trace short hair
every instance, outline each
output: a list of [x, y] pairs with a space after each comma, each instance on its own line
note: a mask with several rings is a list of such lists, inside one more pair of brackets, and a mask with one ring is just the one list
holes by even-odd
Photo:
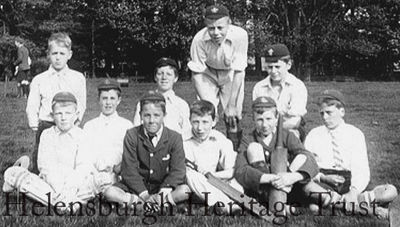
[[67, 33], [61, 32], [57, 32], [59, 33], [54, 33], [49, 37], [48, 42], [48, 51], [50, 51], [51, 46], [55, 43], [59, 45], [61, 45], [71, 50], [72, 44], [72, 43], [71, 39]]
[[326, 104], [328, 106], [334, 106], [339, 109], [344, 107], [343, 103], [338, 100], [331, 98], [328, 97], [320, 99], [318, 104], [321, 108], [322, 104]]
[[25, 42], [21, 37], [17, 36], [18, 37], [15, 37], [14, 41], [20, 43], [20, 44], [24, 44]]
[[148, 104], [153, 104], [159, 106], [162, 110], [165, 116], [166, 112], [166, 105], [164, 97], [159, 92], [153, 91], [152, 90], [148, 92], [141, 98], [140, 103], [140, 114], [143, 110], [143, 107]]
[[206, 100], [196, 100], [190, 107], [190, 115], [191, 117], [193, 113], [194, 114], [201, 116], [205, 116], [206, 114], [211, 115], [212, 119], [215, 120], [216, 114], [216, 110], [214, 105], [210, 102]]
[[104, 89], [98, 90], [98, 97], [100, 97], [100, 96], [103, 91], [107, 91], [114, 90], [117, 92], [117, 96], [120, 97], [121, 97], [121, 91], [118, 89], [114, 88], [110, 88], [108, 89]]
[[162, 68], [163, 67], [169, 66], [173, 70], [175, 77], [178, 77], [179, 79], [179, 72], [177, 68], [171, 65], [165, 65], [157, 67], [156, 67], [154, 71], [154, 77], [156, 76], [158, 69]]

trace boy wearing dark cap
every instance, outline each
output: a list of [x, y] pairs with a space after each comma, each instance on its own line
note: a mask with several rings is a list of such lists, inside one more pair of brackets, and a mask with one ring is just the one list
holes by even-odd
[[225, 117], [225, 121], [227, 126], [227, 135], [232, 141], [236, 151], [242, 130], [237, 125], [242, 116], [242, 109], [244, 94], [244, 87], [245, 69], [247, 65], [248, 36], [246, 31], [238, 26], [232, 25], [228, 9], [221, 5], [213, 5], [206, 8], [204, 18], [206, 27], [199, 31], [194, 37], [191, 46], [191, 59], [188, 66], [192, 73], [192, 80], [199, 98], [209, 101], [214, 104], [217, 111], [219, 102], [221, 102]]
[[117, 111], [117, 108], [121, 101], [121, 89], [119, 84], [117, 81], [110, 79], [105, 79], [98, 87], [98, 96], [101, 112], [99, 116], [87, 122], [84, 126], [84, 134], [85, 138], [81, 149], [85, 150], [85, 153], [89, 154], [88, 159], [93, 163], [94, 171], [107, 173], [111, 179], [110, 183], [115, 183], [117, 174], [114, 170], [118, 171], [117, 166], [120, 166], [122, 158], [123, 146], [123, 141], [127, 130], [133, 127], [132, 122], [120, 116]]
[[[189, 113], [189, 107], [186, 101], [176, 95], [173, 89], [174, 84], [178, 81], [179, 76], [178, 69], [178, 65], [174, 59], [164, 57], [159, 59], [156, 63], [156, 67], [154, 73], [154, 78], [157, 84], [157, 88], [156, 91], [160, 93], [164, 96], [166, 103], [166, 114], [164, 118], [164, 125], [169, 128], [181, 134], [185, 132], [190, 130]], [[133, 126], [139, 126], [142, 122], [140, 114], [140, 103], [138, 103], [136, 109], [133, 122]]]
[[141, 201], [151, 203], [158, 207], [163, 203], [168, 202], [173, 205], [184, 200], [188, 197], [186, 193], [191, 190], [184, 184], [185, 176], [185, 157], [181, 134], [169, 129], [163, 125], [163, 120], [166, 112], [164, 95], [150, 90], [140, 101], [140, 113], [143, 124], [128, 130], [124, 139], [121, 173], [122, 181], [106, 190], [105, 195], [107, 199], [123, 204], [131, 204]]
[[286, 129], [291, 129], [302, 141], [305, 135], [302, 117], [306, 114], [307, 94], [307, 90], [303, 82], [290, 73], [289, 71], [292, 65], [290, 53], [286, 45], [282, 44], [275, 44], [267, 47], [267, 50], [265, 55], [266, 63], [266, 68], [268, 75], [266, 78], [258, 82], [254, 87], [252, 96], [254, 101], [257, 97], [266, 96], [273, 98], [276, 102], [278, 111], [283, 117], [283, 127]]
[[[304, 144], [307, 149], [314, 154], [318, 165], [320, 169], [320, 173], [316, 176], [314, 180], [327, 189], [332, 190], [343, 196], [339, 200], [346, 203], [354, 202], [356, 204], [364, 200], [369, 203], [375, 200], [380, 204], [391, 202], [397, 194], [396, 188], [392, 185], [379, 186], [372, 191], [360, 195], [366, 188], [370, 179], [370, 171], [368, 161], [367, 148], [364, 135], [360, 130], [352, 125], [345, 123], [344, 119], [346, 102], [342, 92], [335, 90], [325, 90], [320, 95], [318, 101], [323, 125], [312, 129], [307, 136]], [[351, 209], [352, 205], [347, 205], [345, 209]]]
[[3, 186], [3, 191], [10, 191], [15, 188], [27, 193], [28, 196], [48, 206], [46, 197], [49, 196], [50, 204], [54, 205], [58, 202], [62, 202], [66, 205], [60, 208], [74, 210], [80, 204], [72, 205], [67, 204], [72, 203], [79, 202], [83, 204], [94, 197], [93, 188], [93, 178], [87, 171], [89, 164], [80, 150], [79, 146], [83, 137], [83, 133], [81, 129], [74, 124], [78, 117], [77, 100], [73, 94], [68, 92], [58, 92], [52, 100], [52, 116], [54, 119], [55, 125], [43, 131], [39, 146], [38, 159], [39, 177], [31, 173], [25, 168], [19, 166], [15, 166], [8, 168], [4, 176], [5, 182]]
[[235, 171], [234, 175], [237, 180], [245, 189], [246, 194], [253, 196], [261, 203], [267, 203], [269, 191], [271, 187], [281, 190], [289, 194], [293, 185], [298, 184], [302, 186], [306, 185], [318, 172], [318, 167], [311, 153], [306, 150], [298, 138], [291, 132], [284, 129], [282, 133], [283, 144], [288, 150], [288, 173], [271, 174], [271, 165], [270, 154], [275, 151], [276, 143], [278, 117], [278, 113], [275, 101], [269, 97], [258, 97], [253, 102], [252, 108], [253, 112], [253, 118], [255, 125], [255, 129], [244, 138], [236, 160]]

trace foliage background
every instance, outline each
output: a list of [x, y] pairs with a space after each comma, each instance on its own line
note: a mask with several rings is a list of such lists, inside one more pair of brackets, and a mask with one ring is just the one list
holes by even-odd
[[[139, 74], [150, 79], [153, 65], [156, 59], [162, 56], [168, 56], [180, 61], [183, 77], [187, 76], [186, 63], [188, 59], [191, 40], [197, 31], [203, 26], [202, 14], [204, 7], [215, 2], [208, 0], [76, 0], [0, 0], [0, 18], [2, 34], [0, 38], [0, 69], [9, 65], [14, 55], [13, 36], [20, 36], [27, 40], [34, 58], [45, 57], [46, 40], [53, 31], [65, 31], [70, 33], [74, 42], [74, 57], [73, 67], [87, 72], [91, 75], [104, 76], [106, 72], [111, 76], [119, 76], [122, 70], [129, 75]], [[234, 23], [246, 29], [250, 38], [249, 57], [254, 60], [254, 65], [248, 67], [248, 76], [261, 76], [261, 58], [268, 44], [282, 42], [288, 45], [292, 53], [295, 63], [293, 71], [297, 76], [305, 80], [322, 78], [330, 80], [337, 76], [350, 76], [365, 80], [398, 79], [393, 70], [400, 59], [400, 2], [396, 0], [236, 0], [221, 0], [216, 2], [229, 7]]]

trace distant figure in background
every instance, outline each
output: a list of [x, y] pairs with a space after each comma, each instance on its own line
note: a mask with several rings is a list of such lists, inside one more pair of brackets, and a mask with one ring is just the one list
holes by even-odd
[[31, 62], [28, 49], [24, 46], [24, 42], [22, 38], [16, 36], [15, 40], [15, 44], [18, 49], [17, 52], [18, 56], [14, 63], [13, 63], [16, 68], [15, 75], [16, 75], [17, 83], [17, 87], [18, 97], [23, 97], [27, 98], [29, 93], [30, 75], [30, 68]]
[[55, 94], [61, 91], [67, 91], [73, 94], [77, 98], [78, 117], [76, 123], [78, 126], [82, 118], [86, 108], [86, 80], [82, 73], [70, 69], [67, 64], [72, 55], [72, 49], [71, 51], [72, 42], [67, 33], [53, 33], [48, 41], [48, 57], [50, 61], [50, 66], [48, 70], [34, 77], [30, 86], [31, 91], [28, 98], [26, 111], [30, 128], [36, 132], [36, 137], [35, 148], [32, 157], [32, 173], [38, 173], [37, 164], [37, 152], [41, 134], [43, 130], [48, 128], [54, 125], [54, 121], [51, 115], [51, 102]]
[[[178, 69], [178, 65], [175, 60], [168, 58], [160, 58], [156, 63], [154, 78], [157, 84], [157, 92], [161, 93], [164, 97], [166, 102], [166, 114], [164, 118], [164, 125], [169, 128], [181, 134], [190, 130], [189, 113], [189, 107], [186, 101], [176, 95], [173, 89], [174, 84], [178, 81], [179, 76]], [[142, 120], [140, 114], [140, 103], [138, 102], [135, 113], [133, 123], [134, 126], [138, 126], [142, 124]]]
[[192, 80], [198, 96], [198, 98], [209, 101], [213, 103], [218, 113], [218, 104], [221, 102], [224, 113], [224, 118], [227, 130], [227, 137], [232, 141], [235, 151], [241, 139], [242, 131], [239, 122], [242, 117], [242, 110], [244, 95], [244, 87], [245, 69], [247, 65], [248, 35], [246, 31], [238, 26], [232, 25], [228, 9], [221, 5], [213, 5], [206, 8], [204, 18], [206, 27], [202, 29], [194, 36], [190, 49], [191, 61], [187, 64], [192, 73]]

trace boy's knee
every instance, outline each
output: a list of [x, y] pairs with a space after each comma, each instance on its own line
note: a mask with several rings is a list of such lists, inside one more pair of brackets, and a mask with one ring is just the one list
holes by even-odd
[[249, 144], [247, 150], [247, 158], [250, 164], [256, 162], [261, 161], [265, 161], [264, 151], [262, 145], [259, 143], [253, 142]]

